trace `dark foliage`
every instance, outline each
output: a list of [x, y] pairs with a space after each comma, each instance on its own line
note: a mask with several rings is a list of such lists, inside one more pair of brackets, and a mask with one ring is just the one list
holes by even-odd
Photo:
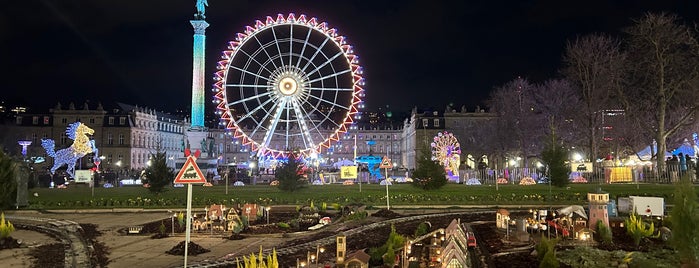
[[552, 185], [559, 187], [565, 187], [569, 181], [568, 181], [570, 170], [566, 164], [567, 152], [559, 142], [555, 134], [549, 135], [549, 137], [545, 147], [542, 153], [542, 160], [548, 168], [548, 175]]
[[17, 177], [18, 170], [16, 162], [2, 150], [0, 150], [0, 211], [11, 207], [15, 204], [16, 197], [17, 183]]
[[279, 182], [278, 188], [283, 191], [292, 192], [302, 188], [306, 185], [306, 181], [302, 175], [300, 174], [301, 168], [299, 163], [294, 155], [290, 155], [287, 163], [283, 165], [277, 169], [275, 177]]
[[416, 169], [413, 174], [413, 181], [412, 185], [419, 188], [426, 190], [431, 190], [438, 189], [447, 184], [446, 173], [444, 167], [437, 162], [431, 159], [431, 155], [430, 150], [423, 150], [422, 156], [418, 160]]
[[158, 151], [154, 154], [151, 154], [151, 164], [145, 171], [145, 178], [143, 178], [144, 182], [149, 184], [149, 191], [156, 194], [162, 192], [166, 190], [165, 186], [171, 184], [174, 179], [175, 175], [172, 169], [168, 167], [166, 163], [167, 157], [166, 153]]

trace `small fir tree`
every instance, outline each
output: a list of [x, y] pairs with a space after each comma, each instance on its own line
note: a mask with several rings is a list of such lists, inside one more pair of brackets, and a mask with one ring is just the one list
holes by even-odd
[[446, 172], [443, 166], [436, 161], [432, 159], [431, 151], [428, 149], [423, 149], [420, 157], [417, 161], [417, 167], [413, 174], [413, 186], [426, 190], [431, 190], [438, 189], [447, 184]]
[[[370, 251], [371, 260], [375, 263], [380, 263], [382, 262], [390, 268], [395, 261], [395, 249], [401, 249], [405, 242], [405, 237], [397, 233], [393, 224], [391, 226], [391, 232], [388, 238], [385, 243], [381, 247], [375, 248], [371, 248]], [[393, 263], [386, 263], [386, 259], [389, 254], [389, 252], [392, 257]], [[388, 251], [393, 251], [392, 253]]]
[[610, 245], [612, 244], [612, 234], [611, 230], [608, 226], [604, 224], [602, 220], [598, 220], [597, 222], [596, 229], [597, 237], [598, 241], [602, 242], [603, 244]]
[[674, 195], [674, 207], [671, 212], [672, 228], [673, 234], [671, 240], [672, 244], [679, 253], [681, 263], [689, 267], [699, 267], [699, 211], [697, 211], [697, 196], [694, 185], [690, 181], [689, 176], [682, 176], [680, 180], [676, 185]]
[[306, 185], [306, 181], [300, 173], [301, 171], [301, 167], [295, 156], [293, 154], [288, 157], [288, 162], [280, 167], [276, 169], [275, 177], [279, 183], [278, 188], [283, 191], [292, 192], [302, 188]]
[[16, 175], [18, 171], [16, 162], [10, 157], [0, 148], [0, 210], [10, 208], [15, 204], [16, 197], [17, 181]]
[[151, 154], [151, 164], [145, 171], [144, 183], [148, 183], [150, 187], [148, 188], [151, 193], [158, 194], [166, 190], [165, 186], [169, 185], [174, 179], [175, 175], [172, 169], [166, 165], [167, 157], [165, 152], [158, 151], [154, 154]]
[[555, 246], [559, 240], [555, 239], [550, 239], [542, 235], [540, 241], [535, 247], [537, 255], [537, 259], [538, 259], [540, 263], [543, 263], [545, 258], [547, 254], [549, 254], [553, 255], [554, 260], [555, 258]]
[[429, 229], [429, 227], [427, 223], [425, 222], [421, 222], [417, 227], [414, 233], [414, 237], [417, 238], [428, 233]]
[[544, 149], [541, 154], [542, 160], [548, 168], [548, 174], [551, 184], [558, 187], [565, 187], [568, 183], [570, 171], [565, 162], [566, 160], [566, 151], [560, 143], [553, 130], [547, 141]]

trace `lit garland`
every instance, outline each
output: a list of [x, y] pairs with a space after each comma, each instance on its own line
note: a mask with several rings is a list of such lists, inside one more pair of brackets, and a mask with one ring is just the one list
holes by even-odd
[[74, 174], [76, 161], [89, 153], [95, 153], [95, 157], [97, 157], [97, 149], [93, 141], [91, 141], [87, 135], [93, 135], [95, 131], [80, 122], [76, 122], [69, 125], [66, 131], [67, 136], [74, 141], [70, 147], [56, 151], [55, 150], [55, 141], [51, 139], [42, 139], [42, 145], [49, 156], [54, 158], [54, 165], [50, 170], [52, 175], [60, 167], [67, 164], [67, 172], [71, 178], [74, 178]]

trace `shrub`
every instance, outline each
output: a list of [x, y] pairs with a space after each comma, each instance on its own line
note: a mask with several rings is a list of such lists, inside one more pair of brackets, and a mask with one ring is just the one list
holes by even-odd
[[185, 222], [184, 220], [185, 216], [183, 212], [179, 212], [177, 215], [177, 221], [179, 226], [184, 226]]
[[417, 238], [428, 233], [429, 229], [429, 225], [425, 222], [421, 222], [417, 227], [414, 234], [414, 237]]
[[671, 241], [673, 245], [680, 255], [681, 262], [689, 267], [694, 267], [698, 266], [699, 250], [699, 215], [697, 211], [697, 195], [694, 187], [688, 176], [683, 176], [675, 187], [674, 201], [675, 207], [671, 210], [672, 227], [673, 233]]
[[612, 244], [612, 233], [610, 228], [601, 221], [603, 220], [598, 220], [596, 230], [598, 241], [600, 241], [604, 244], [608, 245]]
[[12, 223], [8, 221], [5, 220], [5, 217], [3, 212], [1, 215], [0, 213], [0, 238], [5, 238], [10, 237], [10, 235], [15, 229]]
[[[535, 246], [537, 254], [537, 258], [540, 263], [540, 267], [558, 267], [558, 262], [555, 256], [555, 246], [558, 241], [557, 239], [548, 239], [542, 235], [540, 242]], [[547, 254], [552, 255], [555, 262], [555, 266], [541, 266], [547, 263], [546, 265], [553, 265], [550, 255], [547, 260]]]
[[[635, 246], [638, 247], [642, 238], [649, 237], [653, 237], [655, 232], [654, 223], [649, 224], [643, 221], [642, 218], [635, 213], [632, 213], [625, 221], [625, 226], [627, 233], [633, 238]], [[655, 238], [659, 236], [659, 232], [658, 234]]]
[[559, 261], [557, 259], [555, 255], [555, 250], [551, 250], [553, 251], [547, 251], [540, 262], [539, 268], [556, 268], [560, 267]]
[[346, 216], [348, 221], [360, 220], [365, 219], [368, 215], [369, 214], [365, 211], [357, 211], [359, 212], [352, 213]]
[[158, 228], [158, 230], [161, 235], [165, 234], [166, 230], [166, 226], [165, 226], [163, 221], [161, 221], [161, 223]]
[[289, 229], [291, 226], [287, 223], [283, 222], [279, 222], [278, 224], [277, 222], [277, 226], [280, 228], [285, 229]]

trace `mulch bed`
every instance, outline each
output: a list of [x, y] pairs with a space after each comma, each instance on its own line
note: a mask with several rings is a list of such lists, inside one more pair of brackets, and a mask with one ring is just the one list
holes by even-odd
[[[188, 255], [197, 255], [205, 253], [210, 252], [210, 250], [202, 247], [199, 245], [195, 243], [190, 241], [189, 244], [187, 251], [188, 249]], [[165, 252], [167, 253], [167, 254], [184, 256], [185, 246], [185, 241], [182, 241], [179, 243], [171, 249]]]
[[53, 243], [55, 244], [42, 245], [38, 247], [33, 248], [28, 254], [34, 258], [35, 260], [31, 267], [34, 268], [57, 267], [65, 267], [65, 251], [67, 246], [60, 243]]
[[403, 216], [393, 211], [386, 209], [382, 209], [372, 214], [370, 216], [390, 219], [401, 217]]

